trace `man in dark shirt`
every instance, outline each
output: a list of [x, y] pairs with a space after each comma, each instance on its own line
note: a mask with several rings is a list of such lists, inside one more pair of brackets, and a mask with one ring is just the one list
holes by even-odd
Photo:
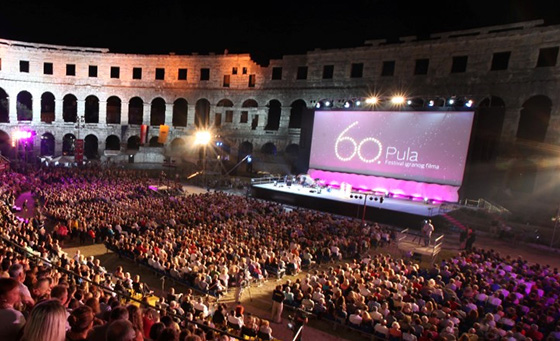
[[283, 304], [285, 297], [282, 289], [282, 285], [277, 285], [273, 292], [272, 299], [272, 318], [270, 319], [276, 323], [280, 323], [282, 322], [282, 318]]

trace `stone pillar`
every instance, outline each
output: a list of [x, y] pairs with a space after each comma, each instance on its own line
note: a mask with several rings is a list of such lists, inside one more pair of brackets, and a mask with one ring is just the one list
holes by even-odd
[[35, 125], [39, 125], [41, 122], [41, 102], [40, 97], [38, 98], [37, 99], [34, 95], [32, 102], [32, 124]]
[[518, 129], [521, 107], [506, 107], [505, 111], [503, 127], [501, 134], [500, 141], [506, 142], [510, 142], [515, 140]]
[[173, 107], [174, 107], [173, 103], [166, 103], [165, 120], [165, 125], [167, 125], [171, 127], [173, 123]]
[[196, 106], [194, 105], [189, 104], [188, 107], [188, 113], [189, 113], [187, 117], [187, 128], [195, 128], [194, 124], [195, 120], [196, 109], [195, 111]]
[[63, 122], [63, 99], [55, 99], [55, 111], [54, 109], [55, 114], [54, 123], [57, 124], [62, 124]]
[[107, 102], [105, 101], [99, 101], [99, 116], [98, 114], [99, 120], [99, 124], [104, 125], [108, 124], [107, 123]]
[[17, 96], [18, 95], [14, 96], [13, 95], [9, 97], [9, 121], [11, 124], [15, 124], [18, 122], [17, 117]]
[[151, 118], [151, 103], [143, 103], [143, 116], [142, 114], [143, 120], [143, 124], [148, 125], [150, 124]]
[[79, 99], [77, 99], [77, 122], [81, 121], [79, 120], [80, 116], [85, 117], [85, 100]]
[[121, 101], [121, 125], [128, 125], [129, 119], [129, 106], [125, 103]]
[[286, 131], [289, 127], [289, 123], [291, 111], [291, 107], [287, 107], [283, 106], [281, 108], [281, 113], [279, 125], [279, 131]]

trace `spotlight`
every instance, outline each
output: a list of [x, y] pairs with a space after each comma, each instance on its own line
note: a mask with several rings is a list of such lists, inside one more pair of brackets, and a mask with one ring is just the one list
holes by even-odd
[[433, 107], [435, 104], [434, 100], [429, 100], [428, 105], [429, 107]]
[[251, 155], [248, 155], [247, 158], [247, 163], [251, 163], [252, 162], [252, 158]]
[[448, 105], [454, 105], [455, 104], [455, 100], [453, 98], [449, 98], [451, 99], [448, 99]]
[[321, 108], [321, 102], [317, 102], [315, 106], [317, 109]]
[[400, 95], [396, 95], [398, 96], [393, 96], [391, 99], [392, 104], [396, 105], [400, 105], [405, 103], [405, 97]]
[[471, 108], [474, 103], [473, 104], [473, 100], [469, 99], [471, 100], [468, 100], [465, 104], [465, 106]]
[[370, 97], [366, 99], [366, 104], [373, 105], [377, 104], [378, 102], [378, 98], [374, 96]]
[[345, 101], [343, 105], [344, 108], [350, 108], [352, 105], [351, 101]]
[[357, 100], [355, 103], [355, 105], [356, 107], [360, 107], [362, 104], [361, 100]]

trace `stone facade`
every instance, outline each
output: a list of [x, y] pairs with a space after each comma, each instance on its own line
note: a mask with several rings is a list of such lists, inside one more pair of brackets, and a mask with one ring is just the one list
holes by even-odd
[[[54, 155], [73, 152], [63, 144], [64, 135], [85, 138], [90, 151], [96, 150], [102, 159], [120, 150], [123, 155], [143, 153], [145, 149], [134, 142], [140, 134], [141, 123], [149, 126], [147, 143], [157, 138], [161, 123], [171, 127], [164, 146], [150, 148], [141, 159], [145, 161], [159, 162], [170, 157], [180, 162], [196, 159], [198, 150], [192, 149], [194, 132], [207, 125], [229, 147], [222, 150], [222, 155], [236, 161], [249, 152], [272, 165], [286, 154], [308, 148], [300, 144], [303, 126], [300, 119], [317, 105], [329, 99], [338, 110], [346, 100], [362, 100], [372, 95], [388, 97], [398, 93], [417, 101], [413, 106], [436, 110], [439, 103], [456, 96], [474, 101], [478, 117], [473, 130], [473, 144], [466, 182], [477, 183], [478, 168], [490, 167], [498, 176], [492, 180], [502, 189], [532, 194], [550, 190], [550, 158], [554, 157], [560, 136], [560, 124], [558, 103], [559, 79], [558, 48], [560, 44], [560, 26], [543, 26], [541, 20], [508, 25], [434, 34], [427, 38], [405, 37], [398, 42], [375, 40], [354, 48], [311, 51], [303, 55], [287, 55], [264, 66], [254, 63], [248, 54], [200, 55], [149, 55], [115, 54], [106, 49], [38, 44], [0, 39], [0, 99], [5, 107], [0, 107], [0, 143], [7, 143], [14, 130], [28, 128], [36, 132], [33, 145], [37, 156], [46, 152], [41, 147], [47, 133], [54, 142]], [[521, 164], [524, 175], [516, 177], [513, 164]], [[86, 116], [84, 124], [77, 125], [80, 116]], [[434, 107], [428, 108], [429, 101], [434, 101]]]

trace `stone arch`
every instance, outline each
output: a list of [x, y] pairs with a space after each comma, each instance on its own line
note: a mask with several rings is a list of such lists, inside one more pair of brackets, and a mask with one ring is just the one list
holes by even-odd
[[178, 127], [185, 127], [187, 126], [188, 118], [188, 102], [183, 98], [179, 98], [174, 101], [173, 108], [173, 110], [172, 125]]
[[114, 135], [111, 135], [107, 137], [105, 141], [105, 150], [120, 150], [120, 140], [118, 136]]
[[0, 130], [0, 154], [5, 157], [7, 157], [10, 155], [11, 147], [11, 140], [10, 135], [6, 132], [2, 130]]
[[107, 99], [106, 106], [106, 123], [109, 124], [120, 124], [121, 122], [121, 118], [122, 102], [120, 98], [116, 96], [112, 96]]
[[63, 121], [66, 122], [77, 122], [77, 98], [72, 94], [68, 94], [63, 97]]
[[238, 152], [238, 162], [240, 161], [248, 155], [251, 155], [253, 152], [253, 145], [252, 143], [248, 141], [244, 141], [239, 145]]
[[547, 96], [541, 95], [530, 97], [522, 106], [517, 133], [517, 138], [521, 140], [526, 140], [536, 142], [544, 142], [548, 128], [551, 114], [552, 101]]
[[174, 139], [173, 139], [170, 144], [170, 147], [171, 151], [175, 153], [183, 151], [186, 147], [186, 143], [184, 139], [179, 137]]
[[84, 105], [85, 105], [84, 112], [84, 117], [85, 123], [99, 123], [99, 100], [95, 95], [91, 95], [87, 97], [86, 97]]
[[8, 95], [4, 89], [0, 87], [0, 123], [8, 123], [9, 121], [9, 99]]
[[17, 121], [31, 121], [33, 116], [32, 106], [33, 98], [31, 94], [27, 91], [20, 91], [17, 96]]
[[473, 138], [471, 150], [471, 162], [487, 162], [495, 160], [497, 153], [505, 117], [505, 102], [499, 97], [491, 96], [482, 100], [478, 106], [475, 116], [475, 120], [473, 128]]
[[156, 97], [158, 98], [153, 99], [151, 103], [150, 120], [150, 125], [155, 126], [164, 125], [165, 123], [165, 119], [166, 103], [164, 99], [160, 97]]
[[217, 109], [216, 113], [215, 124], [217, 127], [221, 126], [221, 122], [229, 123], [233, 123], [233, 112], [234, 114], [233, 107], [234, 105], [232, 101], [228, 99], [222, 99], [216, 105]]
[[201, 99], [197, 101], [195, 108], [195, 127], [200, 129], [204, 129], [208, 128], [209, 124], [210, 106], [210, 102], [206, 99]]
[[306, 102], [300, 99], [295, 101], [291, 104], [289, 123], [289, 128], [296, 129], [301, 129], [302, 123], [302, 118], [305, 111], [307, 107]]
[[127, 149], [130, 150], [139, 150], [141, 144], [140, 137], [136, 135], [129, 137], [127, 141]]
[[267, 115], [267, 122], [265, 128], [265, 130], [269, 130], [276, 131], [279, 129], [280, 124], [282, 107], [280, 101], [276, 100], [271, 100], [267, 105], [268, 110]]
[[62, 143], [62, 155], [74, 156], [75, 146], [75, 142], [76, 138], [73, 134], [69, 133], [65, 135], [64, 135]]
[[41, 134], [40, 151], [40, 155], [43, 156], [54, 156], [55, 152], [55, 145], [56, 143], [54, 135], [48, 132], [47, 132], [42, 135]]
[[98, 138], [95, 134], [90, 134], [85, 137], [84, 142], [84, 155], [88, 160], [95, 159], [99, 159], [99, 154], [98, 150], [99, 146], [98, 142]]
[[52, 123], [55, 119], [55, 96], [50, 92], [44, 92], [41, 97], [41, 121], [45, 123]]
[[263, 144], [261, 148], [261, 153], [265, 155], [273, 155], [273, 156], [277, 155], [277, 148], [275, 144], [271, 142], [266, 142], [268, 143]]
[[128, 107], [128, 124], [135, 125], [139, 125], [143, 124], [143, 108], [144, 104], [143, 100], [139, 97], [134, 97], [130, 99]]
[[[242, 104], [242, 108], [240, 118], [240, 122], [238, 123], [248, 123], [249, 121], [249, 112], [254, 110], [258, 108], [258, 103], [253, 99], [247, 99], [249, 100], [245, 100]], [[257, 117], [257, 124], [258, 122], [258, 115]]]
[[292, 157], [297, 157], [299, 153], [300, 148], [298, 144], [292, 143], [290, 144], [288, 144], [285, 149], [285, 154]]
[[162, 147], [163, 145], [163, 143], [161, 143], [157, 140], [159, 140], [159, 136], [154, 136], [150, 138], [149, 143], [149, 147]]

